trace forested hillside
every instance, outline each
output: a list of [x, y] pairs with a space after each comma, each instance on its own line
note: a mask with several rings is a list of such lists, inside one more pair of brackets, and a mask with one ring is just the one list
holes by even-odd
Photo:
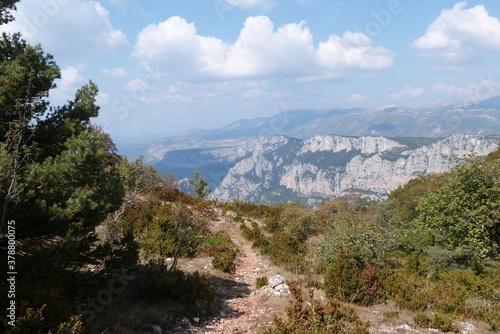
[[[141, 160], [130, 162], [118, 155], [110, 137], [91, 122], [100, 113], [96, 101], [98, 87], [92, 81], [78, 90], [73, 100], [62, 106], [51, 106], [47, 96], [62, 73], [52, 56], [44, 52], [41, 45], [29, 45], [20, 34], [3, 34], [0, 39], [0, 169], [2, 280], [0, 284], [3, 303], [0, 333], [64, 333], [103, 332], [100, 319], [106, 319], [105, 307], [110, 304], [123, 308], [123, 317], [127, 317], [126, 307], [132, 307], [137, 303], [155, 303], [167, 299], [203, 313], [214, 305], [214, 293], [205, 276], [184, 273], [177, 268], [176, 259], [181, 256], [194, 256], [202, 251], [217, 255], [220, 249], [232, 249], [226, 236], [213, 234], [207, 229], [205, 210], [210, 204], [179, 193], [172, 178], [158, 175], [155, 170], [144, 165]], [[16, 1], [3, 1], [0, 5], [0, 24], [11, 20]], [[123, 329], [115, 328], [113, 332], [122, 333]], [[167, 263], [167, 258], [174, 258], [173, 263]]]
[[[366, 333], [379, 330], [381, 325], [410, 314], [411, 332], [431, 327], [443, 332], [457, 332], [467, 325], [470, 334], [500, 331], [500, 149], [483, 158], [471, 156], [447, 173], [420, 177], [393, 191], [383, 203], [355, 195], [324, 201], [316, 209], [296, 202], [266, 205], [235, 201], [228, 203], [205, 200], [210, 190], [199, 171], [191, 178], [192, 196], [179, 191], [177, 181], [169, 174], [161, 175], [141, 160], [131, 161], [117, 154], [111, 138], [91, 122], [100, 112], [95, 100], [99, 89], [93, 81], [81, 87], [71, 101], [61, 106], [50, 106], [47, 95], [61, 73], [55, 61], [41, 46], [31, 46], [18, 34], [3, 34], [0, 40], [0, 187], [1, 208], [0, 245], [3, 278], [0, 285], [3, 303], [0, 333], [109, 333], [224, 332], [224, 326], [255, 309], [253, 333]], [[292, 296], [254, 299], [267, 284], [271, 264], [273, 273], [281, 272], [289, 285]], [[280, 314], [271, 324], [257, 322], [269, 315], [240, 302], [241, 311], [228, 302], [236, 299], [265, 304]], [[390, 307], [379, 323], [371, 324], [361, 315], [366, 308], [378, 305]], [[9, 22], [16, 0], [0, 3], [0, 23]], [[257, 254], [268, 262], [244, 275], [237, 270], [256, 266]]]

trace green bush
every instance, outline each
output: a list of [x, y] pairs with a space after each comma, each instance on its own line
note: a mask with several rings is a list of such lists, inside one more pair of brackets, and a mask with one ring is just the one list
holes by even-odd
[[269, 250], [270, 243], [265, 236], [260, 236], [259, 238], [255, 240], [252, 244], [252, 248], [255, 248], [260, 250], [262, 254], [267, 254]]
[[383, 312], [383, 317], [389, 319], [398, 319], [400, 316], [400, 312], [396, 311], [387, 311]]
[[472, 315], [476, 319], [484, 321], [490, 326], [491, 330], [495, 332], [500, 331], [500, 316], [499, 318], [500, 310], [500, 302], [488, 302], [483, 304], [475, 309], [469, 309], [467, 313]]
[[426, 328], [430, 326], [431, 324], [431, 319], [423, 312], [417, 312], [413, 318], [413, 320], [415, 324], [415, 326], [422, 328]]
[[329, 296], [333, 297], [345, 302], [354, 302], [361, 305], [372, 305], [380, 300], [381, 296], [381, 288], [376, 268], [368, 262], [363, 263], [356, 255], [351, 253], [348, 249], [341, 248], [338, 253], [337, 257], [325, 274], [325, 290]]
[[404, 276], [399, 276], [401, 284], [399, 290], [399, 292], [395, 295], [394, 300], [397, 306], [404, 309], [415, 311], [424, 311], [433, 300], [429, 297], [428, 283], [426, 279], [410, 275], [405, 278]]
[[198, 246], [196, 253], [199, 255], [211, 256], [215, 256], [217, 253], [226, 251], [228, 249], [232, 248], [236, 248], [236, 247], [231, 238], [226, 231], [217, 231], [217, 232], [206, 235], [201, 238], [201, 242]]
[[369, 323], [364, 323], [357, 315], [353, 308], [347, 307], [335, 301], [329, 300], [324, 303], [319, 302], [317, 298], [314, 298], [314, 289], [309, 289], [309, 302], [304, 302], [300, 289], [295, 282], [289, 284], [293, 298], [286, 310], [287, 319], [275, 318], [271, 327], [264, 329], [263, 334], [273, 334], [296, 333], [300, 334], [321, 333], [339, 333], [368, 334]]
[[167, 270], [162, 264], [152, 261], [147, 266], [140, 268], [133, 282], [129, 285], [132, 289], [130, 294], [131, 300], [138, 299], [150, 303], [159, 303], [167, 300], [187, 305], [191, 305], [203, 310], [211, 308], [215, 302], [215, 290], [208, 280], [208, 277], [197, 272], [191, 273], [185, 273], [179, 269]]
[[263, 249], [266, 254], [270, 257], [273, 264], [282, 266], [287, 270], [297, 273], [303, 273], [308, 269], [306, 262], [307, 247], [306, 243], [302, 243], [285, 232], [277, 231], [272, 236], [269, 241], [269, 246]]
[[243, 216], [261, 219], [274, 219], [279, 216], [280, 207], [274, 205], [270, 205], [258, 204], [250, 202], [243, 202], [238, 200], [234, 200], [230, 203], [225, 203], [225, 209], [236, 212], [239, 216]]
[[458, 333], [459, 331], [458, 327], [454, 324], [452, 322], [450, 318], [446, 316], [439, 313], [436, 313], [431, 321], [431, 322], [430, 326], [443, 332], [453, 332]]
[[264, 286], [268, 285], [268, 280], [267, 276], [261, 276], [263, 277], [258, 277], [256, 280], [256, 288], [257, 290], [263, 287]]
[[292, 237], [296, 239], [302, 243], [306, 241], [309, 236], [313, 234], [316, 230], [317, 222], [314, 215], [310, 211], [303, 207], [295, 204], [291, 204], [285, 206], [281, 214], [279, 222], [281, 227]]
[[236, 258], [236, 251], [232, 249], [227, 249], [226, 251], [220, 252], [215, 255], [212, 261], [212, 264], [215, 269], [220, 270], [227, 273], [234, 273], [236, 270], [236, 266], [234, 262]]

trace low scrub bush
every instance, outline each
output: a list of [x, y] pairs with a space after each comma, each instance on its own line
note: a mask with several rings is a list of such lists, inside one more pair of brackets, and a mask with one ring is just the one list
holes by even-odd
[[250, 228], [243, 222], [240, 225], [240, 229], [244, 238], [250, 241], [252, 241], [256, 240], [260, 237], [263, 236], [258, 228], [258, 226], [255, 226], [256, 224]]
[[226, 231], [217, 231], [217, 232], [203, 236], [199, 245], [198, 244], [197, 253], [199, 255], [214, 256], [219, 253], [227, 250], [232, 248], [237, 249], [233, 242], [231, 238]]
[[490, 302], [485, 301], [482, 301], [475, 306], [476, 307], [468, 306], [465, 313], [476, 319], [481, 320], [487, 323], [492, 331], [496, 332], [500, 331], [500, 301]]
[[209, 282], [208, 277], [197, 272], [191, 273], [186, 273], [178, 269], [168, 270], [161, 264], [151, 261], [149, 264], [139, 269], [133, 283], [129, 285], [132, 290], [130, 296], [133, 300], [138, 299], [150, 303], [158, 303], [166, 301], [176, 302], [182, 304], [193, 306], [199, 311], [209, 310], [215, 302], [215, 289]]
[[398, 319], [400, 317], [400, 313], [397, 311], [387, 311], [383, 312], [383, 317], [389, 319]]
[[181, 202], [187, 205], [191, 205], [195, 203], [196, 199], [189, 195], [181, 191], [176, 188], [170, 187], [158, 187], [154, 189], [153, 194], [159, 199], [163, 201], [174, 202]]
[[453, 332], [458, 333], [459, 331], [458, 327], [454, 324], [453, 323], [450, 318], [445, 315], [438, 313], [436, 313], [433, 317], [430, 324], [431, 327], [439, 330], [443, 332]]
[[213, 264], [214, 269], [220, 270], [227, 273], [234, 273], [236, 270], [236, 266], [234, 262], [236, 258], [237, 252], [233, 249], [226, 249], [226, 251], [222, 251], [217, 253], [214, 257], [212, 261], [212, 266]]
[[250, 241], [253, 241], [252, 248], [260, 250], [262, 254], [267, 254], [269, 251], [270, 244], [269, 240], [265, 237], [258, 227], [257, 223], [252, 222], [252, 228], [250, 228], [244, 223], [240, 223], [240, 229], [244, 238]]
[[273, 334], [296, 333], [302, 334], [317, 333], [330, 333], [334, 334], [339, 333], [368, 334], [369, 323], [363, 322], [352, 308], [344, 306], [336, 301], [330, 300], [323, 303], [314, 298], [314, 289], [309, 289], [309, 302], [303, 300], [300, 288], [296, 283], [292, 282], [289, 284], [293, 298], [286, 310], [287, 319], [279, 318], [275, 318], [272, 326], [263, 331], [264, 334]]
[[256, 289], [259, 289], [263, 287], [264, 286], [268, 285], [268, 280], [267, 276], [261, 276], [263, 277], [258, 277], [256, 280]]
[[287, 270], [297, 273], [304, 273], [308, 269], [306, 262], [307, 247], [305, 243], [301, 243], [290, 235], [284, 232], [275, 232], [269, 240], [269, 246], [264, 249], [264, 253], [270, 257], [273, 264], [282, 266]]
[[268, 205], [258, 204], [250, 202], [244, 202], [237, 200], [233, 200], [232, 202], [225, 205], [226, 210], [234, 211], [236, 213], [240, 216], [244, 216], [248, 217], [264, 219], [275, 219], [273, 218], [278, 217], [281, 210], [278, 206], [272, 205]]
[[430, 326], [431, 322], [431, 320], [429, 316], [423, 312], [418, 312], [414, 315], [413, 319], [415, 326], [422, 328], [426, 328]]
[[374, 266], [367, 262], [363, 263], [355, 254], [350, 253], [348, 249], [341, 248], [338, 253], [337, 257], [325, 274], [325, 280], [324, 287], [328, 295], [345, 302], [354, 302], [360, 305], [366, 306], [375, 304], [380, 300], [382, 295], [377, 270]]

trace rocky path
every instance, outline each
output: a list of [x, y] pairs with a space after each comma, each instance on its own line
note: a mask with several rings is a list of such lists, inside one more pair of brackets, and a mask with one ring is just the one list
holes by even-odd
[[231, 223], [229, 218], [224, 217], [221, 222], [239, 249], [239, 253], [236, 260], [236, 272], [232, 274], [224, 274], [214, 279], [218, 289], [218, 293], [222, 301], [222, 308], [219, 316], [197, 325], [182, 328], [176, 333], [227, 333], [231, 334], [242, 333], [254, 333], [260, 328], [270, 326], [275, 315], [282, 315], [284, 309], [288, 303], [288, 298], [281, 296], [270, 296], [266, 294], [260, 294], [256, 289], [256, 278], [264, 276], [268, 276], [275, 273], [276, 269], [271, 266], [268, 259], [262, 256], [251, 247], [251, 243], [243, 238], [239, 229], [239, 224]]

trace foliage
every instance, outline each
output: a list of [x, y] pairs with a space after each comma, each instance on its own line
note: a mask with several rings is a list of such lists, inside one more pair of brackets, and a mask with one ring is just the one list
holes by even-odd
[[169, 270], [163, 263], [151, 260], [146, 266], [140, 268], [134, 280], [130, 285], [132, 290], [131, 297], [139, 299], [149, 303], [158, 303], [165, 302], [166, 300], [197, 307], [200, 310], [207, 311], [213, 306], [215, 299], [215, 290], [208, 280], [208, 277], [197, 272], [191, 273], [185, 273], [177, 269]]
[[13, 18], [10, 12], [11, 10], [15, 10], [16, 8], [15, 4], [20, 0], [4, 0], [0, 5], [0, 25], [7, 23], [13, 20]]
[[357, 253], [360, 258], [365, 261], [375, 262], [380, 265], [385, 261], [387, 253], [397, 248], [401, 243], [403, 232], [398, 225], [391, 223], [389, 219], [382, 219], [377, 216], [378, 212], [375, 207], [375, 203], [366, 200], [358, 196], [340, 197], [332, 202], [323, 202], [316, 214], [321, 223], [324, 227], [323, 238], [318, 245], [318, 255], [321, 259], [320, 271], [324, 270], [333, 259], [337, 256], [338, 252], [341, 247], [348, 246], [351, 251]]
[[409, 181], [403, 186], [401, 186], [391, 192], [384, 206], [391, 211], [390, 219], [395, 223], [406, 225], [416, 218], [417, 214], [416, 208], [417, 208], [419, 200], [426, 195], [435, 191], [441, 187], [447, 180], [449, 176], [449, 173], [440, 174], [423, 175]]
[[233, 201], [225, 204], [226, 210], [229, 211], [233, 211], [242, 216], [253, 218], [262, 219], [266, 219], [275, 217], [279, 215], [281, 208], [276, 205], [270, 205], [258, 204], [250, 202], [243, 202], [234, 198]]
[[90, 129], [67, 140], [66, 145], [67, 149], [55, 157], [49, 157], [41, 163], [35, 163], [30, 166], [30, 172], [33, 176], [26, 196], [18, 201], [19, 205], [32, 208], [29, 212], [19, 212], [15, 217], [24, 222], [34, 222], [29, 225], [20, 226], [20, 233], [25, 236], [52, 234], [63, 236], [71, 232], [83, 235], [93, 230], [96, 225], [104, 220], [109, 213], [117, 209], [121, 204], [124, 192], [118, 171], [115, 167], [117, 160], [116, 156], [109, 152], [109, 143], [106, 136], [94, 129]]
[[197, 254], [202, 255], [211, 256], [215, 256], [217, 253], [225, 251], [228, 249], [232, 249], [236, 250], [236, 246], [233, 242], [231, 238], [226, 231], [222, 230], [206, 235], [204, 235], [197, 249]]
[[488, 162], [476, 157], [472, 157], [456, 167], [450, 179], [441, 188], [422, 199], [417, 208], [418, 215], [416, 222], [419, 229], [432, 235], [435, 244], [446, 247], [450, 259], [454, 261], [464, 260], [470, 262], [480, 263], [487, 258], [495, 258], [500, 251], [500, 160]]
[[497, 332], [500, 330], [500, 319], [497, 314], [500, 314], [500, 303], [498, 300], [493, 302], [484, 300], [479, 303], [479, 305], [474, 308], [467, 309], [466, 314], [470, 314], [472, 316], [476, 319], [482, 320], [486, 322], [490, 327], [492, 331]]
[[301, 243], [305, 242], [309, 236], [313, 234], [316, 226], [316, 222], [313, 215], [307, 210], [303, 207], [299, 205], [295, 204], [286, 204], [283, 209], [280, 216], [279, 223], [281, 227], [287, 235]]
[[214, 257], [212, 263], [214, 269], [222, 270], [223, 272], [230, 273], [234, 273], [236, 270], [236, 266], [234, 262], [237, 254], [235, 250], [231, 249], [227, 249], [227, 250], [222, 252], [218, 252]]
[[314, 295], [314, 289], [309, 290], [309, 302], [305, 302], [303, 298], [300, 290], [296, 283], [292, 282], [290, 286], [291, 291], [294, 298], [290, 303], [286, 310], [287, 319], [275, 318], [271, 327], [264, 330], [264, 334], [307, 333], [352, 333], [361, 334], [368, 333], [368, 329], [369, 323], [365, 323], [361, 321], [352, 308], [346, 307], [337, 302], [330, 300], [323, 304], [316, 299]]
[[448, 317], [439, 313], [436, 313], [433, 317], [430, 323], [430, 326], [443, 332], [453, 332], [458, 333], [459, 331], [458, 327], [452, 323], [451, 319]]
[[204, 236], [197, 249], [197, 253], [200, 254], [213, 257], [212, 266], [216, 269], [229, 273], [234, 273], [236, 269], [234, 261], [235, 261], [237, 253], [237, 248], [231, 238], [226, 231], [221, 230]]
[[429, 316], [423, 312], [419, 311], [421, 312], [418, 312], [414, 315], [413, 320], [415, 324], [415, 326], [423, 328], [428, 328], [431, 324], [431, 320]]
[[192, 195], [198, 198], [206, 198], [210, 192], [208, 188], [208, 184], [203, 178], [203, 176], [199, 170], [200, 169], [196, 169], [194, 173], [194, 174], [193, 178], [189, 179], [189, 183], [192, 188]]
[[257, 277], [256, 282], [256, 289], [258, 290], [263, 287], [269, 285], [267, 276], [263, 276], [261, 277]]
[[197, 218], [190, 209], [180, 203], [175, 206], [156, 206], [154, 214], [152, 218], [152, 222], [147, 228], [140, 240], [141, 247], [145, 256], [151, 258], [158, 256], [161, 263], [167, 265], [167, 257], [172, 257], [173, 260], [169, 270], [171, 271], [177, 266], [177, 260], [180, 255], [190, 256], [194, 255], [199, 244], [199, 240], [198, 236], [202, 235], [204, 226], [202, 221]]
[[254, 248], [259, 249], [262, 254], [268, 254], [270, 251], [271, 242], [264, 236], [257, 223], [252, 222], [252, 226], [250, 229], [243, 221], [240, 225], [240, 229], [242, 233], [243, 237], [250, 241], [253, 241], [252, 246]]
[[381, 288], [376, 268], [367, 262], [363, 263], [359, 257], [349, 251], [349, 249], [341, 247], [336, 258], [329, 267], [325, 275], [324, 289], [329, 296], [345, 302], [355, 302], [361, 305], [372, 305], [378, 302], [381, 297]]
[[307, 245], [298, 241], [299, 240], [284, 232], [276, 231], [269, 240], [269, 244], [263, 248], [265, 254], [269, 255], [272, 262], [276, 265], [282, 266], [286, 269], [295, 273], [305, 273], [307, 266], [307, 260], [306, 256], [307, 252]]

